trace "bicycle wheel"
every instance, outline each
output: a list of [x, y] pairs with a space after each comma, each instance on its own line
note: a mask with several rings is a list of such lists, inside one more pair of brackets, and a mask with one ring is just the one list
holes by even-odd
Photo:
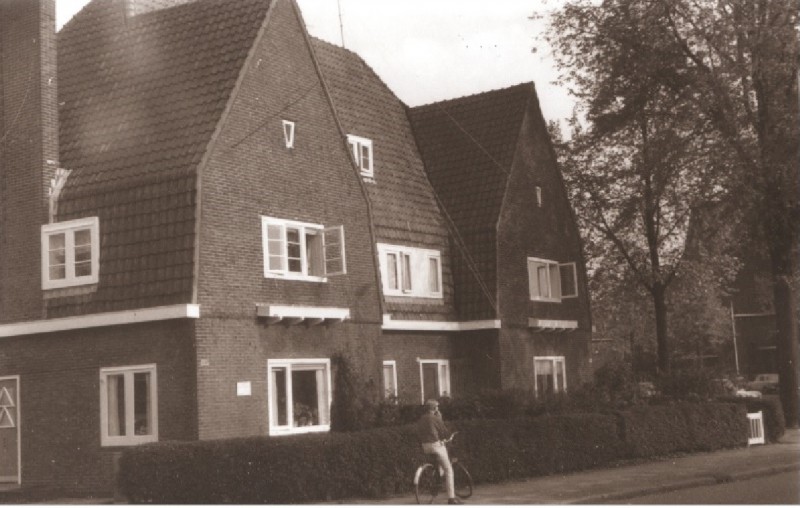
[[429, 463], [421, 465], [417, 470], [414, 477], [415, 495], [418, 504], [431, 504], [438, 494], [441, 486], [441, 479], [437, 468]]
[[459, 462], [455, 462], [453, 465], [455, 494], [460, 498], [467, 499], [473, 494], [473, 484], [471, 476], [467, 469]]

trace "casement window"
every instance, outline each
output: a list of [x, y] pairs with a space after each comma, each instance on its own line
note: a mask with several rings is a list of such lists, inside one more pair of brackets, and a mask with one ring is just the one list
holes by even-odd
[[559, 302], [564, 298], [570, 298], [577, 297], [577, 280], [575, 263], [559, 263], [554, 261], [528, 257], [529, 291], [531, 300], [553, 302]]
[[285, 144], [286, 148], [290, 149], [294, 147], [295, 133], [295, 122], [287, 120], [282, 120], [282, 124]]
[[440, 397], [450, 396], [450, 369], [449, 360], [419, 360], [420, 370], [421, 396], [421, 402], [431, 399], [437, 399]]
[[151, 365], [104, 368], [100, 370], [101, 446], [120, 446], [135, 445], [158, 440], [158, 414], [156, 365]]
[[362, 176], [372, 177], [374, 176], [373, 167], [373, 147], [372, 140], [352, 135], [348, 135], [348, 142], [350, 145], [356, 165], [360, 170]]
[[565, 360], [563, 356], [553, 357], [534, 357], [534, 368], [535, 392], [537, 396], [544, 396], [566, 391], [567, 386], [566, 383]]
[[398, 393], [397, 384], [397, 377], [396, 360], [383, 361], [383, 377], [384, 397], [389, 398], [396, 397]]
[[303, 359], [301, 360], [268, 360], [269, 435], [274, 435], [330, 431], [331, 376], [330, 359]]
[[41, 229], [42, 267], [42, 289], [51, 289], [97, 283], [99, 271], [99, 217], [86, 218], [43, 225]]
[[384, 293], [389, 296], [402, 296], [432, 298], [442, 298], [442, 287], [441, 256], [440, 251], [385, 244], [378, 244], [378, 249]]
[[262, 217], [262, 232], [264, 259], [264, 276], [270, 278], [277, 278], [325, 281], [326, 277], [346, 274], [345, 243], [343, 226], [325, 227], [321, 225], [310, 224], [267, 217]]
[[576, 263], [564, 263], [559, 265], [561, 296], [562, 299], [567, 298], [574, 298], [578, 296], [577, 280]]

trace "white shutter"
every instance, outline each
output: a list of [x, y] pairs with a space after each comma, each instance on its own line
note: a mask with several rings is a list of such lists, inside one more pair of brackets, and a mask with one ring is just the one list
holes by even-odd
[[551, 292], [550, 296], [554, 299], [559, 300], [561, 299], [561, 283], [559, 265], [555, 263], [548, 265], [549, 276], [549, 280], [551, 287]]
[[576, 264], [574, 263], [564, 263], [559, 265], [561, 286], [562, 298], [573, 297], [577, 297], [578, 293], [577, 283]]
[[346, 274], [345, 241], [343, 226], [335, 226], [323, 229], [323, 243], [325, 267], [325, 276], [331, 276]]

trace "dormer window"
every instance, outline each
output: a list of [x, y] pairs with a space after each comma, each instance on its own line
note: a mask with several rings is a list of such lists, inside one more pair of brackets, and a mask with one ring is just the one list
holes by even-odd
[[295, 122], [287, 120], [282, 120], [284, 139], [286, 148], [290, 149], [294, 147], [295, 131]]
[[372, 140], [352, 135], [348, 135], [348, 141], [351, 146], [351, 148], [356, 165], [360, 170], [362, 176], [369, 177], [374, 177], [373, 166], [373, 147]]
[[51, 289], [97, 283], [99, 270], [99, 219], [95, 217], [80, 219], [49, 224], [41, 226], [42, 263], [42, 289]]

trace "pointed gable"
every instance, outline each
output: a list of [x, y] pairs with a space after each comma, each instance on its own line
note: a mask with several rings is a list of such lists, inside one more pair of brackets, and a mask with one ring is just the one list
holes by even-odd
[[496, 228], [526, 108], [532, 94], [533, 86], [528, 83], [508, 88], [412, 108], [409, 113], [414, 133], [428, 176], [446, 211], [455, 224], [470, 260], [454, 256], [454, 275], [456, 292], [459, 296], [459, 309], [464, 319], [483, 319], [496, 316]]
[[58, 221], [99, 215], [101, 236], [100, 281], [96, 292], [79, 297], [65, 296], [48, 298], [49, 317], [86, 312], [98, 312], [191, 301], [193, 274], [196, 171], [267, 11], [269, 0], [203, 0], [143, 14], [125, 20], [122, 0], [93, 0], [59, 34], [60, 165], [72, 171], [60, 199]]

